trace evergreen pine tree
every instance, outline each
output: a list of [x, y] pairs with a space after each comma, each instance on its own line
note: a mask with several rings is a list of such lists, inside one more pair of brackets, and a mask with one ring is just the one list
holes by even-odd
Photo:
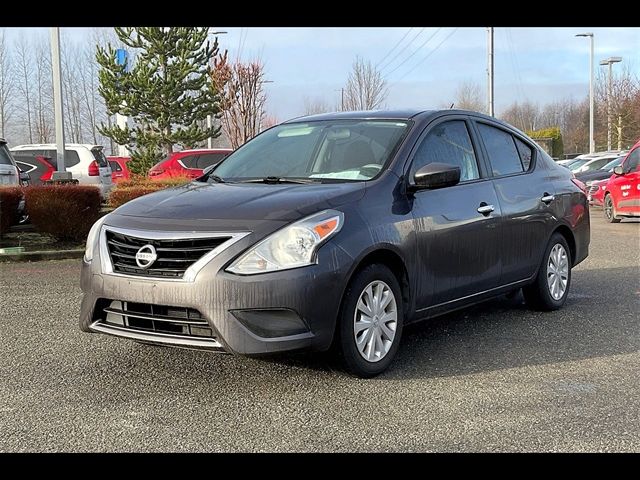
[[101, 133], [119, 144], [128, 146], [133, 157], [128, 167], [135, 173], [144, 174], [164, 156], [172, 153], [175, 144], [187, 148], [192, 147], [208, 138], [220, 135], [220, 127], [206, 128], [206, 119], [209, 114], [218, 119], [220, 112], [220, 98], [210, 79], [212, 58], [219, 55], [217, 38], [212, 46], [208, 40], [208, 28], [180, 27], [116, 27], [115, 31], [121, 43], [128, 47], [130, 53], [135, 53], [135, 65], [127, 71], [124, 66], [117, 65], [115, 47], [110, 44], [105, 48], [97, 47], [97, 60], [100, 66], [99, 77], [99, 91], [105, 101], [109, 115], [118, 113], [132, 118], [133, 127], [122, 129], [117, 125], [107, 126], [103, 124], [98, 128]]

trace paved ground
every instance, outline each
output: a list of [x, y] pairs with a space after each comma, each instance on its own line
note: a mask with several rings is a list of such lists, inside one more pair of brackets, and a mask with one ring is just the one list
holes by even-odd
[[181, 350], [145, 346], [101, 335], [81, 334], [76, 325], [80, 299], [78, 260], [0, 265], [0, 451], [518, 451], [640, 451], [640, 223], [605, 224], [598, 209], [592, 212], [592, 255], [574, 271], [572, 291], [564, 310], [544, 314], [526, 310], [520, 298], [499, 300], [408, 329], [399, 356], [388, 373], [369, 381], [349, 377], [319, 358], [308, 356], [270, 362]]

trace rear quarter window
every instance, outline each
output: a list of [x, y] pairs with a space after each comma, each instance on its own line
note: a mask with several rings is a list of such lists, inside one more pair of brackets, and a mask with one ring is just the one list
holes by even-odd
[[[74, 150], [67, 149], [65, 152], [65, 167], [69, 168], [79, 164], [80, 160], [78, 153]], [[44, 150], [42, 153], [43, 155], [52, 159], [52, 162], [55, 166], [57, 163], [57, 150]], [[34, 155], [39, 154], [39, 152], [34, 152]]]
[[100, 167], [105, 167], [109, 164], [103, 152], [102, 148], [93, 148], [91, 151], [94, 158]]

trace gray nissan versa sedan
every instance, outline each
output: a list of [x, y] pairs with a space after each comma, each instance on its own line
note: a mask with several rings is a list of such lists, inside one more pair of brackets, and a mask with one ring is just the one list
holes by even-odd
[[525, 134], [502, 122], [481, 114], [458, 110], [426, 111], [343, 112], [294, 119], [260, 133], [192, 184], [147, 195], [125, 204], [96, 223], [88, 237], [81, 278], [83, 293], [80, 323], [82, 330], [114, 335], [146, 343], [215, 350], [250, 355], [307, 349], [321, 351], [333, 348], [351, 373], [368, 378], [387, 369], [397, 351], [404, 325], [522, 289], [529, 306], [547, 311], [562, 307], [568, 295], [572, 268], [587, 257], [590, 235], [587, 197], [571, 172], [557, 164]]

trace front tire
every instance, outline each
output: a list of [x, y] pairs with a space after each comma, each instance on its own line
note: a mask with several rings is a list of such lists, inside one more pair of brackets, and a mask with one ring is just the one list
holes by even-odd
[[542, 263], [539, 268], [536, 279], [533, 284], [523, 288], [523, 293], [527, 304], [534, 309], [550, 311], [559, 309], [564, 305], [570, 288], [572, 259], [570, 251], [565, 237], [558, 233], [554, 233], [551, 238], [546, 248]]
[[347, 371], [362, 378], [368, 378], [378, 375], [389, 367], [398, 349], [403, 328], [404, 318], [401, 290], [398, 280], [389, 268], [381, 264], [373, 264], [365, 267], [356, 273], [350, 282], [344, 296], [338, 320], [337, 333], [337, 351]]
[[614, 204], [610, 194], [606, 194], [604, 201], [603, 209], [605, 218], [609, 223], [618, 223], [622, 220], [618, 217], [616, 217]]

